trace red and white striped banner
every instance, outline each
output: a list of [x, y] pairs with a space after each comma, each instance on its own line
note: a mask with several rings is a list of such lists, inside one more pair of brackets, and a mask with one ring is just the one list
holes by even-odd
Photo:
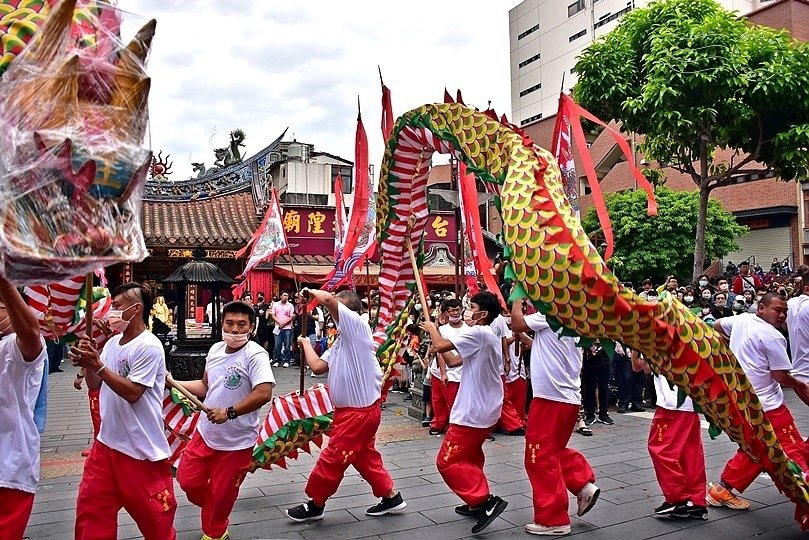
[[263, 444], [267, 439], [290, 421], [326, 415], [334, 411], [326, 385], [319, 384], [308, 389], [301, 395], [295, 392], [273, 398], [272, 406], [262, 424], [258, 434], [257, 445]]

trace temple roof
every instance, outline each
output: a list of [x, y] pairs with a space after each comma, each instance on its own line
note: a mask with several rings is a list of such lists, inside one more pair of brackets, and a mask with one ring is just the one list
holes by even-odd
[[206, 199], [175, 201], [168, 200], [158, 201], [143, 201], [142, 226], [147, 247], [160, 246], [184, 248], [199, 247], [218, 249], [242, 248], [249, 241], [259, 224], [259, 218], [251, 191], [245, 190], [237, 192]]

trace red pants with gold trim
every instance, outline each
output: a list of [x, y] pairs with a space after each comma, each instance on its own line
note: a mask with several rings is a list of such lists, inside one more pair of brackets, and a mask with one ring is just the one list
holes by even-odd
[[519, 376], [516, 380], [508, 383], [504, 381], [504, 397], [501, 415], [498, 425], [502, 430], [509, 432], [525, 427], [525, 418], [526, 380]]
[[105, 540], [117, 537], [118, 513], [121, 508], [125, 509], [134, 520], [145, 540], [173, 540], [177, 537], [173, 525], [176, 508], [171, 470], [167, 460], [153, 462], [135, 459], [96, 441], [85, 463], [77, 499], [75, 540]]
[[579, 406], [537, 397], [532, 400], [528, 418], [526, 436], [525, 467], [533, 492], [534, 523], [546, 526], [570, 525], [570, 518], [568, 514], [568, 491], [577, 494], [587, 483], [595, 481], [595, 475], [585, 457], [577, 451], [566, 447], [578, 418]]
[[0, 540], [18, 540], [23, 538], [26, 527], [31, 514], [35, 496], [36, 494], [14, 489], [0, 487]]
[[216, 538], [223, 536], [228, 529], [229, 517], [239, 493], [240, 486], [252, 459], [252, 447], [244, 449], [229, 451], [216, 450], [209, 447], [197, 431], [183, 453], [177, 473], [177, 480], [191, 503], [201, 507], [202, 530], [204, 534]]
[[648, 439], [648, 449], [654, 468], [657, 479], [666, 502], [676, 504], [684, 503], [690, 500], [694, 505], [706, 506], [706, 474], [704, 452], [702, 442], [700, 420], [697, 412], [669, 410], [658, 406], [653, 418]]
[[431, 380], [433, 416], [430, 427], [437, 430], [447, 430], [449, 423], [449, 416], [455, 401], [460, 384], [459, 382], [451, 382], [443, 383], [440, 378], [431, 375]]
[[306, 495], [312, 499], [317, 506], [322, 506], [337, 490], [348, 467], [352, 464], [362, 478], [370, 484], [374, 496], [379, 497], [387, 496], [393, 489], [394, 485], [392, 478], [385, 468], [380, 454], [374, 445], [381, 418], [381, 409], [378, 401], [368, 407], [360, 408], [341, 407], [334, 410], [334, 417], [328, 443], [321, 453], [309, 477], [305, 490]]
[[484, 472], [484, 466], [485, 458], [483, 450], [483, 445], [492, 428], [478, 428], [454, 424], [450, 424], [436, 459], [436, 463], [438, 471], [449, 488], [465, 502], [471, 508], [479, 507], [487, 500], [490, 494], [488, 482]]
[[[778, 439], [785, 453], [805, 471], [807, 470], [807, 458], [803, 439], [798, 430], [790, 411], [784, 403], [779, 408], [764, 412], [764, 416], [769, 420]], [[738, 491], [743, 493], [763, 470], [760, 465], [751, 459], [747, 453], [739, 449], [735, 455], [728, 461], [721, 475], [721, 480]]]
[[100, 430], [101, 419], [99, 405], [100, 388], [93, 390], [88, 390], [89, 406], [93, 428], [94, 440], [96, 439]]

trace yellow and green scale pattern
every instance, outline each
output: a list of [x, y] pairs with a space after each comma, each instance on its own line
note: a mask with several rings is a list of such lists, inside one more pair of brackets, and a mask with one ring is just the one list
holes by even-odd
[[[458, 104], [428, 104], [400, 116], [387, 145], [381, 173], [377, 206], [379, 238], [384, 238], [389, 213], [401, 212], [398, 202], [409, 180], [399, 166], [394, 174], [390, 168], [401, 131], [407, 126], [417, 126], [450, 143], [456, 156], [483, 181], [499, 184], [505, 258], [508, 262], [506, 276], [513, 279], [516, 287], [511, 299], [527, 298], [564, 334], [582, 338], [618, 341], [644, 355], [654, 371], [676, 385], [700, 407], [707, 418], [764, 467], [781, 491], [797, 504], [796, 518], [803, 528], [809, 527], [809, 488], [799, 467], [785, 455], [752, 387], [724, 338], [670, 295], [649, 303], [621, 285], [588, 239], [566, 197], [559, 167], [551, 153], [537, 146], [515, 126], [501, 122], [496, 117]], [[382, 251], [382, 266], [386, 259], [407, 257], [407, 253]], [[402, 282], [398, 287], [412, 290], [412, 283]], [[423, 243], [417, 258], [423, 261]], [[388, 331], [392, 336], [397, 330], [392, 324]]]

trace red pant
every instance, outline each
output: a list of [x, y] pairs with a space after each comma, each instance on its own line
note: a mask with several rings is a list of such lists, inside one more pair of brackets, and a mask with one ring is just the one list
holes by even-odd
[[349, 465], [353, 465], [362, 478], [370, 484], [374, 496], [379, 497], [387, 496], [393, 490], [394, 484], [392, 478], [385, 468], [380, 454], [374, 445], [381, 418], [381, 409], [378, 401], [368, 407], [360, 408], [335, 408], [333, 422], [328, 443], [321, 453], [308, 479], [305, 492], [318, 506], [322, 506], [337, 490]]
[[126, 509], [137, 525], [145, 540], [174, 540], [176, 535], [173, 523], [176, 510], [176, 503], [170, 465], [166, 460], [155, 462], [135, 459], [108, 447], [96, 440], [85, 463], [77, 500], [75, 540], [105, 540], [117, 537], [117, 519], [120, 508]]
[[94, 439], [96, 439], [100, 429], [101, 419], [99, 405], [100, 388], [93, 390], [88, 390], [89, 405], [92, 423], [93, 427]]
[[449, 488], [465, 502], [471, 508], [479, 507], [488, 499], [490, 492], [487, 479], [484, 473], [485, 458], [482, 446], [492, 428], [476, 428], [454, 424], [450, 424], [442, 445], [436, 458], [436, 463], [438, 471]]
[[504, 382], [504, 397], [501, 415], [498, 425], [503, 430], [509, 432], [525, 427], [526, 380], [519, 376], [515, 381], [508, 383]]
[[215, 450], [209, 447], [197, 431], [183, 453], [177, 473], [177, 479], [180, 486], [185, 492], [190, 502], [201, 507], [202, 530], [205, 535], [216, 538], [223, 536], [228, 529], [229, 517], [239, 493], [240, 486], [244, 478], [244, 474], [252, 461], [252, 448], [230, 451]]
[[704, 452], [701, 437], [701, 429], [699, 415], [694, 412], [669, 410], [658, 407], [653, 418], [648, 439], [648, 449], [654, 468], [657, 479], [666, 502], [678, 504], [690, 501], [695, 505], [706, 506], [706, 476]]
[[567, 490], [576, 495], [588, 483], [595, 481], [595, 475], [585, 457], [577, 451], [566, 447], [578, 418], [579, 406], [535, 397], [532, 401], [529, 413], [526, 434], [525, 468], [533, 490], [534, 523], [546, 526], [570, 525]]
[[35, 497], [34, 493], [30, 493], [19, 490], [0, 487], [0, 540], [19, 540], [23, 537], [32, 509]]
[[[783, 404], [779, 407], [763, 414], [771, 423], [778, 440], [787, 456], [798, 464], [802, 470], [807, 471], [806, 451], [804, 447], [804, 440], [800, 434], [789, 409]], [[752, 460], [747, 453], [739, 449], [735, 455], [728, 461], [721, 475], [721, 480], [742, 493], [756, 478], [763, 470], [758, 463]]]
[[433, 416], [430, 427], [437, 430], [446, 430], [449, 424], [449, 415], [454, 404], [460, 383], [458, 382], [451, 382], [443, 383], [440, 378], [431, 375], [431, 380]]

